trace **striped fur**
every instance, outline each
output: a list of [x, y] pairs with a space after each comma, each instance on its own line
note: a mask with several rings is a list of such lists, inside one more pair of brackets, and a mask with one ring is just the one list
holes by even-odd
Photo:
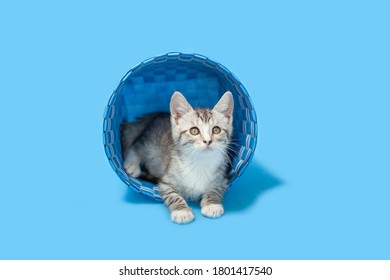
[[121, 128], [122, 138], [122, 148], [124, 160], [124, 168], [130, 176], [148, 179], [152, 178], [156, 180], [163, 200], [170, 210], [172, 222], [185, 223], [191, 222], [194, 218], [193, 212], [189, 207], [186, 200], [200, 201], [203, 215], [213, 218], [221, 216], [224, 212], [222, 204], [223, 195], [229, 183], [226, 177], [227, 167], [229, 160], [229, 145], [232, 132], [232, 122], [233, 98], [230, 92], [226, 92], [213, 109], [193, 109], [181, 93], [175, 92], [172, 97], [170, 107], [171, 113], [156, 113], [147, 115], [132, 123], [123, 123]]

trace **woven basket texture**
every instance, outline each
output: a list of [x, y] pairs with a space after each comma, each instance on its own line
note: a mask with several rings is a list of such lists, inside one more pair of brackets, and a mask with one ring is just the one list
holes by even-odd
[[124, 121], [134, 121], [138, 117], [151, 112], [164, 111], [169, 112], [169, 102], [174, 91], [181, 91], [193, 107], [213, 107], [227, 90], [231, 91], [234, 97], [233, 132], [231, 147], [235, 150], [229, 171], [230, 184], [243, 173], [253, 156], [257, 141], [257, 122], [256, 113], [247, 91], [234, 74], [221, 64], [213, 61], [204, 56], [198, 54], [168, 53], [166, 54], [148, 59], [132, 68], [121, 80], [119, 84], [112, 94], [104, 113], [103, 132], [103, 140], [105, 152], [112, 167], [121, 180], [139, 193], [156, 200], [161, 201], [158, 186], [146, 181], [131, 177], [124, 172], [120, 138], [120, 124]]

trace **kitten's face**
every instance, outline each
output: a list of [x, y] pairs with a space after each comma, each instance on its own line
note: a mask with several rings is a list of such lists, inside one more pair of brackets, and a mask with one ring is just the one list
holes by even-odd
[[220, 113], [214, 110], [204, 109], [196, 109], [182, 116], [175, 128], [176, 130], [180, 131], [178, 141], [183, 147], [188, 146], [200, 152], [208, 152], [217, 151], [225, 148], [229, 143], [231, 132], [231, 125], [228, 119], [226, 118]]
[[215, 153], [225, 155], [227, 146], [230, 140], [232, 132], [232, 122], [233, 100], [231, 93], [227, 92], [220, 100], [213, 109], [193, 109], [180, 93], [175, 93], [172, 98], [171, 105], [171, 113], [172, 129], [174, 141], [178, 143], [182, 149], [186, 151], [190, 154], [194, 153], [198, 153], [209, 156]]

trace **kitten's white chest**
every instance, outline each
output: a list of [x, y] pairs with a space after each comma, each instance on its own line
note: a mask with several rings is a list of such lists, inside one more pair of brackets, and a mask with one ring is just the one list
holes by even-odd
[[182, 195], [186, 198], [193, 200], [197, 200], [206, 192], [212, 190], [213, 186], [213, 182], [216, 177], [218, 172], [219, 168], [223, 162], [219, 157], [213, 156], [209, 156], [211, 157], [199, 159], [194, 161], [188, 161], [181, 164], [181, 167], [178, 175], [181, 180], [182, 191]]

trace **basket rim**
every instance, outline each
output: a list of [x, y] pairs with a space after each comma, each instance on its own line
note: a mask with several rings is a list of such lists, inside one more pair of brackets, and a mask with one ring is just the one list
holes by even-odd
[[119, 178], [126, 184], [139, 193], [144, 195], [157, 201], [162, 201], [161, 197], [158, 192], [156, 185], [152, 184], [152, 187], [143, 186], [142, 180], [128, 176], [121, 167], [114, 163], [115, 159], [112, 154], [114, 151], [112, 145], [107, 142], [107, 132], [109, 132], [108, 127], [112, 129], [108, 124], [108, 119], [111, 119], [110, 115], [114, 115], [116, 97], [122, 88], [127, 79], [133, 74], [137, 73], [145, 67], [156, 63], [160, 64], [170, 60], [178, 60], [184, 62], [191, 62], [193, 61], [200, 62], [209, 68], [213, 67], [213, 70], [225, 75], [229, 83], [234, 84], [238, 92], [246, 96], [251, 107], [250, 119], [254, 124], [256, 133], [253, 135], [253, 139], [248, 150], [251, 150], [246, 160], [239, 167], [238, 172], [236, 172], [230, 180], [229, 186], [233, 184], [235, 180], [243, 174], [251, 161], [252, 161], [257, 144], [258, 139], [257, 116], [253, 103], [246, 88], [234, 74], [226, 67], [222, 64], [206, 56], [196, 53], [172, 52], [150, 57], [131, 67], [120, 80], [120, 82], [110, 96], [107, 106], [105, 108], [103, 118], [103, 141], [105, 153], [111, 166]]

